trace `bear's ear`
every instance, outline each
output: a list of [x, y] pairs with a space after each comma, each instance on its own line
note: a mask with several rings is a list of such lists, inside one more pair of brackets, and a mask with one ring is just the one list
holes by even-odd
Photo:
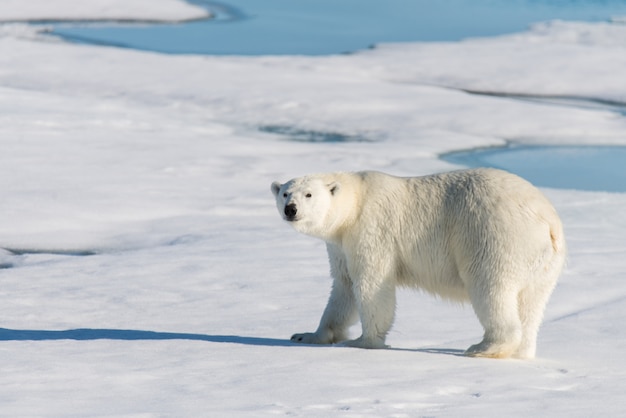
[[274, 196], [276, 197], [278, 194], [282, 186], [279, 182], [275, 181], [276, 182], [273, 182], [271, 186], [271, 190]]
[[331, 195], [335, 195], [335, 194], [339, 189], [339, 183], [337, 182], [333, 182], [327, 185], [329, 192], [330, 190]]

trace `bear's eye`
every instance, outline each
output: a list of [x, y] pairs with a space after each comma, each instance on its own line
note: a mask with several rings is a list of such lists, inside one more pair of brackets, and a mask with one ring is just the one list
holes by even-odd
[[311, 198], [312, 196], [312, 194], [310, 193], [308, 193], [304, 196], [307, 198]]
[[287, 193], [283, 193], [283, 197], [286, 198], [288, 197], [288, 194]]

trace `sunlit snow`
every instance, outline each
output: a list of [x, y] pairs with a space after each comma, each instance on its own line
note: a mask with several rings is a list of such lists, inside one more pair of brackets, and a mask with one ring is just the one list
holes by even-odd
[[[615, 23], [554, 22], [536, 25], [526, 33], [451, 43], [394, 44], [351, 55], [333, 56], [233, 57], [175, 56], [65, 43], [19, 23], [0, 28], [0, 416], [316, 416], [620, 416], [626, 413], [626, 332], [626, 194], [543, 188], [562, 216], [569, 245], [569, 263], [551, 299], [539, 337], [536, 361], [474, 359], [461, 356], [463, 350], [481, 339], [482, 330], [470, 307], [450, 304], [419, 293], [400, 292], [396, 322], [387, 340], [392, 349], [371, 351], [329, 346], [314, 347], [290, 344], [291, 333], [315, 330], [330, 288], [324, 243], [297, 234], [280, 220], [268, 186], [308, 172], [374, 169], [398, 175], [421, 175], [460, 167], [438, 158], [444, 152], [511, 143], [549, 145], [626, 145], [626, 117], [616, 110], [515, 99], [500, 94], [561, 97], [626, 105], [626, 25]], [[17, 1], [10, 3], [13, 14], [28, 17], [32, 9]], [[69, 10], [69, 1], [53, 0], [60, 10]], [[172, 11], [187, 5], [167, 2]]]

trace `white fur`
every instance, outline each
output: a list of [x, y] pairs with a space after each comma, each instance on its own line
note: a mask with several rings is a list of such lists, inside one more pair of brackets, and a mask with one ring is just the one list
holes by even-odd
[[546, 304], [564, 264], [566, 249], [561, 222], [554, 208], [538, 189], [517, 176], [496, 169], [474, 169], [413, 178], [401, 178], [375, 172], [317, 174], [294, 179], [284, 184], [274, 182], [271, 187], [280, 214], [298, 231], [326, 241], [333, 280], [332, 292], [316, 332], [294, 335], [291, 340], [304, 343], [328, 344], [345, 341], [348, 327], [360, 319], [363, 334], [355, 340], [346, 341], [345, 345], [366, 348], [383, 348], [394, 319], [396, 286], [415, 287], [453, 300], [470, 301], [485, 331], [483, 340], [466, 351], [469, 356], [534, 358], [537, 334]]

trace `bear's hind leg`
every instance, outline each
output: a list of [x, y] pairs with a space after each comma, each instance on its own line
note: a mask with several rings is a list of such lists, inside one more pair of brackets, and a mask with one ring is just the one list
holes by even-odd
[[471, 346], [466, 350], [465, 355], [473, 357], [506, 358], [513, 356], [519, 348], [522, 337], [522, 325], [518, 311], [518, 291], [507, 289], [471, 289], [470, 295], [471, 302], [475, 312], [485, 331], [483, 340], [479, 343]]
[[542, 286], [533, 286], [525, 288], [519, 293], [518, 304], [519, 315], [522, 323], [522, 340], [518, 350], [514, 353], [514, 357], [524, 359], [531, 359], [535, 357], [537, 336], [539, 328], [543, 318], [543, 314], [548, 300], [552, 292], [554, 284], [549, 281]]

